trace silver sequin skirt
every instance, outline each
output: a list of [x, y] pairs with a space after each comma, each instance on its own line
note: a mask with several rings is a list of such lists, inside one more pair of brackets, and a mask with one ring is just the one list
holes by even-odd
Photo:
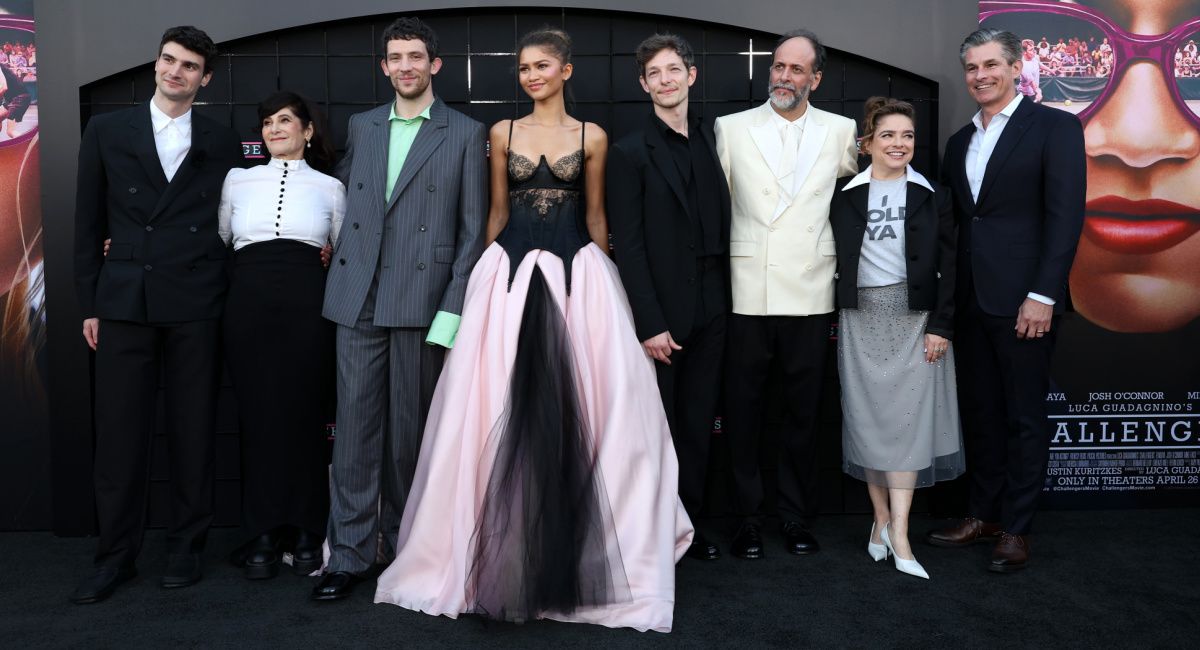
[[965, 468], [955, 380], [953, 345], [942, 360], [932, 364], [925, 362], [924, 338], [929, 312], [909, 310], [906, 284], [858, 289], [858, 309], [841, 309], [839, 317], [838, 355], [843, 419], [843, 469], [849, 475], [872, 484], [895, 488], [923, 487], [961, 475]]

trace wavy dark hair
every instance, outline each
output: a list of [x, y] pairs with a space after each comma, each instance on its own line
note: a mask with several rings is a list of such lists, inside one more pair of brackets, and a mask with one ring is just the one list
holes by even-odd
[[205, 74], [212, 72], [212, 64], [218, 54], [218, 49], [210, 37], [204, 31], [192, 26], [178, 26], [169, 28], [164, 32], [160, 42], [158, 54], [161, 55], [163, 47], [169, 42], [173, 42], [203, 57]]
[[424, 43], [430, 60], [437, 58], [439, 50], [438, 38], [434, 30], [418, 18], [412, 17], [402, 17], [397, 19], [385, 28], [381, 36], [381, 46], [382, 56], [386, 58], [388, 43], [393, 40], [420, 40]]
[[637, 66], [639, 77], [645, 77], [645, 65], [661, 51], [669, 49], [678, 54], [684, 63], [685, 68], [692, 68], [695, 64], [695, 55], [692, 47], [683, 37], [670, 33], [656, 33], [643, 41], [638, 47], [635, 54], [635, 61]]
[[290, 91], [279, 91], [264, 99], [257, 107], [260, 125], [265, 119], [286, 108], [291, 110], [301, 121], [304, 127], [312, 126], [313, 133], [309, 143], [311, 146], [305, 148], [304, 159], [315, 170], [328, 174], [333, 171], [334, 151], [329, 139], [323, 117], [314, 104], [302, 96]]

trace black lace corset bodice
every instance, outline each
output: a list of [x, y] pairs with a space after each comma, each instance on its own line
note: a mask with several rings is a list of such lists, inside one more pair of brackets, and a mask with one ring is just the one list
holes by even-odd
[[543, 154], [536, 163], [527, 157], [512, 151], [508, 152], [509, 216], [507, 224], [496, 240], [505, 250], [510, 260], [510, 286], [517, 267], [529, 250], [541, 249], [553, 253], [563, 261], [568, 293], [570, 289], [571, 262], [576, 252], [590, 241], [586, 226], [583, 191], [584, 171], [584, 151], [582, 147], [574, 153], [564, 156], [551, 165]]

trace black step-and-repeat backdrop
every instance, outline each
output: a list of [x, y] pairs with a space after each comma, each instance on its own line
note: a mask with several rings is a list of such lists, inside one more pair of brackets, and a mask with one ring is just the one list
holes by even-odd
[[1024, 39], [1021, 91], [1036, 101], [1077, 114], [1084, 124], [1088, 171], [1087, 218], [1069, 283], [1075, 312], [1064, 318], [1055, 364], [1056, 389], [1048, 396], [1054, 425], [1045, 490], [1048, 504], [1067, 508], [1200, 504], [1200, 293], [1200, 20], [1200, 1], [1146, 2], [1131, 0], [1038, 0], [1019, 2], [980, 2], [981, 25], [1010, 30]]
[[46, 392], [45, 343], [45, 317], [38, 145], [37, 59], [32, 0], [13, 1], [5, 0], [0, 1], [0, 216], [0, 530], [49, 528], [50, 519], [50, 470]]

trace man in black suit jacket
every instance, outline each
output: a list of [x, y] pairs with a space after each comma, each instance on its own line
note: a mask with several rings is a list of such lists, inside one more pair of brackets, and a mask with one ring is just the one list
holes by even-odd
[[950, 528], [930, 532], [928, 542], [941, 546], [960, 546], [998, 538], [988, 569], [1005, 573], [1025, 567], [1029, 558], [1029, 530], [1044, 481], [1050, 434], [1045, 404], [1058, 317], [1064, 309], [1068, 276], [1083, 223], [1086, 182], [1084, 144], [1081, 124], [1074, 115], [1037, 104], [1016, 92], [1022, 64], [1020, 40], [1010, 32], [982, 28], [967, 37], [960, 49], [968, 91], [981, 108], [972, 121], [947, 142], [943, 166], [944, 182], [952, 188], [959, 231], [957, 296], [959, 381], [971, 477], [970, 517]]
[[[76, 217], [75, 273], [85, 341], [95, 352], [95, 446], [94, 473], [99, 533], [95, 570], [72, 594], [71, 601], [82, 604], [103, 601], [122, 582], [135, 575], [134, 564], [141, 546], [148, 493], [148, 470], [160, 372], [166, 384], [166, 427], [172, 510], [167, 537], [168, 559], [162, 587], [185, 587], [200, 580], [200, 555], [213, 512], [214, 411], [219, 374], [218, 331], [227, 283], [227, 250], [217, 233], [217, 212], [223, 178], [241, 159], [240, 143], [232, 130], [191, 111], [197, 91], [209, 81], [216, 48], [207, 34], [193, 27], [175, 27], [164, 32], [155, 66], [155, 93], [150, 103], [92, 118], [83, 134], [79, 158]], [[106, 237], [112, 241], [106, 257], [102, 253]]]
[[[614, 143], [607, 160], [607, 204], [617, 263], [632, 308], [637, 334], [648, 356], [655, 360], [659, 386], [680, 466], [679, 491], [685, 507], [694, 523], [702, 508], [709, 445], [719, 392], [729, 294], [728, 249], [730, 226], [730, 197], [712, 136], [697, 118], [688, 118], [688, 92], [697, 75], [692, 48], [683, 38], [669, 34], [657, 34], [643, 41], [636, 52], [640, 82], [655, 107], [644, 128]], [[719, 549], [698, 532], [687, 554], [698, 559], [718, 559]]]

